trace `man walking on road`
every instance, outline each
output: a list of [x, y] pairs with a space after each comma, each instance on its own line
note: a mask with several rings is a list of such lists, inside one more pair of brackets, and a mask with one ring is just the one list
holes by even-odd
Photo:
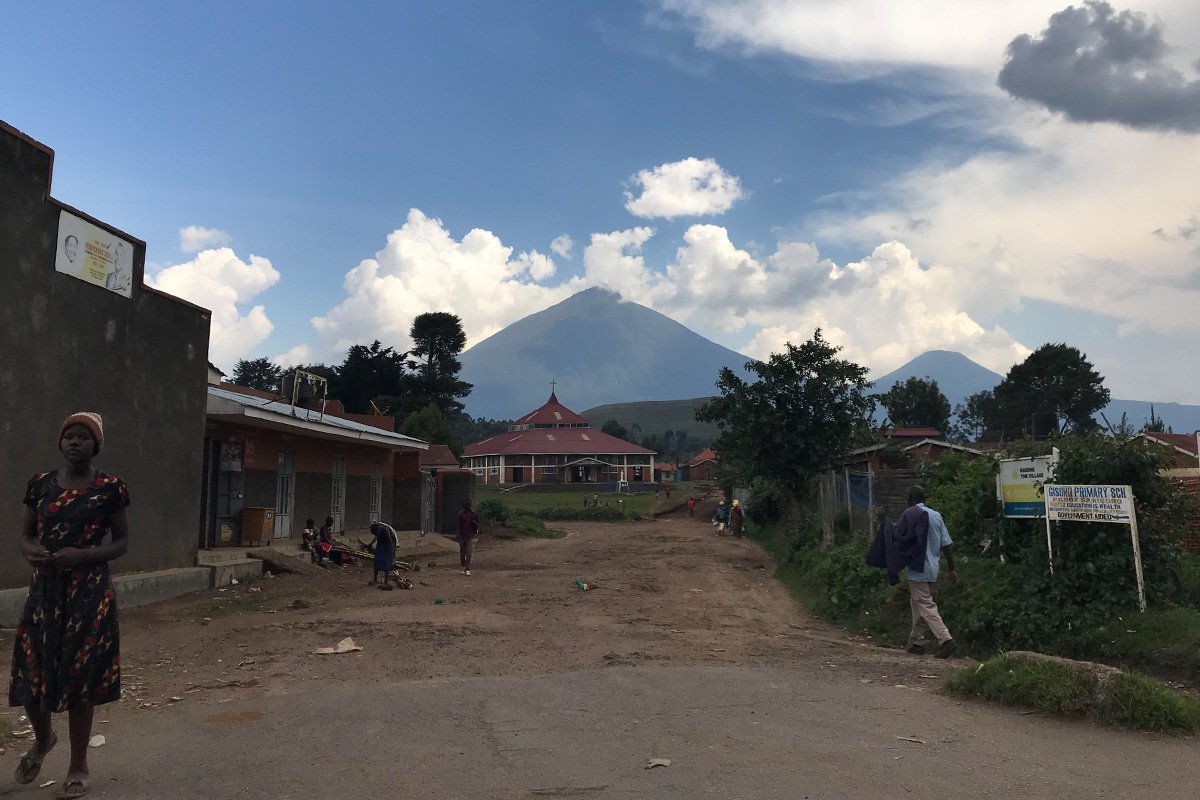
[[901, 539], [910, 535], [919, 538], [921, 529], [926, 528], [924, 567], [922, 571], [908, 570], [908, 581], [912, 619], [912, 626], [908, 641], [908, 652], [919, 655], [925, 653], [924, 638], [926, 628], [932, 632], [939, 642], [937, 658], [949, 658], [956, 651], [956, 644], [942, 618], [931, 593], [939, 575], [940, 557], [944, 553], [949, 568], [948, 577], [951, 586], [958, 583], [951, 547], [952, 542], [940, 513], [924, 505], [925, 492], [922, 487], [913, 485], [908, 492], [909, 508], [903, 513], [897, 526]]
[[479, 534], [479, 515], [473, 511], [470, 500], [466, 500], [457, 517], [459, 547], [460, 551], [460, 562], [464, 575], [470, 576], [471, 561], [476, 540]]

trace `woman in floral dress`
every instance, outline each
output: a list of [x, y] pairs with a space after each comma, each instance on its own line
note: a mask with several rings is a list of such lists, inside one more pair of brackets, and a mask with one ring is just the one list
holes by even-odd
[[14, 779], [24, 785], [36, 780], [45, 757], [58, 741], [52, 725], [52, 713], [68, 712], [72, 760], [58, 798], [77, 798], [87, 794], [89, 777], [87, 756], [95, 706], [120, 699], [120, 665], [117, 611], [107, 562], [126, 554], [128, 545], [127, 488], [123, 479], [96, 470], [91, 463], [104, 443], [102, 419], [97, 414], [82, 412], [67, 417], [60, 430], [59, 447], [64, 463], [58, 470], [34, 476], [27, 485], [21, 551], [34, 569], [29, 594], [16, 632], [10, 689], [10, 705], [24, 707], [37, 738], [32, 748], [20, 758]]

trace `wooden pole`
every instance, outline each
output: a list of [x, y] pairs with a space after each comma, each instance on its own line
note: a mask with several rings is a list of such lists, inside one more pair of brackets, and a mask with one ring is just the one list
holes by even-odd
[[848, 519], [848, 526], [850, 534], [853, 535], [853, 520], [851, 488], [848, 467], [844, 467], [844, 478], [846, 487]]
[[1053, 559], [1053, 548], [1051, 532], [1051, 521], [1047, 513], [1046, 520], [1046, 534], [1048, 550], [1050, 574], [1053, 576], [1054, 572]]
[[1136, 517], [1136, 510], [1131, 507], [1130, 527], [1134, 559], [1135, 572], [1137, 584], [1139, 611], [1146, 612], [1146, 606], [1144, 580], [1139, 538]]

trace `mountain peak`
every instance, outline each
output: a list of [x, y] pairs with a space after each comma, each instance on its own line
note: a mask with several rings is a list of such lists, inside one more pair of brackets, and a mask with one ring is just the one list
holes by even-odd
[[716, 344], [662, 314], [605, 288], [594, 286], [512, 324], [461, 354], [462, 378], [475, 386], [466, 403], [471, 415], [512, 419], [528, 414], [545, 402], [545, 391], [555, 380], [557, 397], [569, 408], [585, 408], [633, 399], [664, 400], [713, 395], [720, 368], [728, 366], [743, 375], [747, 357]]
[[937, 381], [940, 390], [950, 401], [952, 405], [962, 402], [965, 398], [978, 392], [992, 389], [1003, 380], [1003, 376], [984, 367], [959, 352], [941, 350], [932, 350], [921, 354], [897, 369], [873, 381], [875, 392], [885, 392], [898, 382], [903, 382], [911, 378], [933, 379]]

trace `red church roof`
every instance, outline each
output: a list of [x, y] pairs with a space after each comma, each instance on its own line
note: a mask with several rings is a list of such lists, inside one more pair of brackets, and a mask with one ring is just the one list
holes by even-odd
[[707, 461], [718, 462], [718, 457], [715, 451], [711, 448], [706, 448], [694, 457], [689, 464], [689, 466], [695, 466]]
[[592, 428], [538, 428], [525, 430], [509, 431], [469, 445], [464, 449], [464, 456], [534, 454], [586, 454], [609, 455], [617, 454], [640, 455], [654, 454], [653, 451], [593, 429]]
[[510, 427], [510, 431], [533, 427], [590, 427], [588, 420], [563, 406], [557, 399], [556, 394], [552, 391], [549, 399], [543, 406], [519, 419], [515, 420]]
[[508, 431], [468, 445], [464, 450], [464, 456], [535, 454], [600, 455], [653, 455], [653, 451], [591, 428], [587, 420], [561, 404], [553, 392], [548, 401], [538, 409], [514, 421]]

